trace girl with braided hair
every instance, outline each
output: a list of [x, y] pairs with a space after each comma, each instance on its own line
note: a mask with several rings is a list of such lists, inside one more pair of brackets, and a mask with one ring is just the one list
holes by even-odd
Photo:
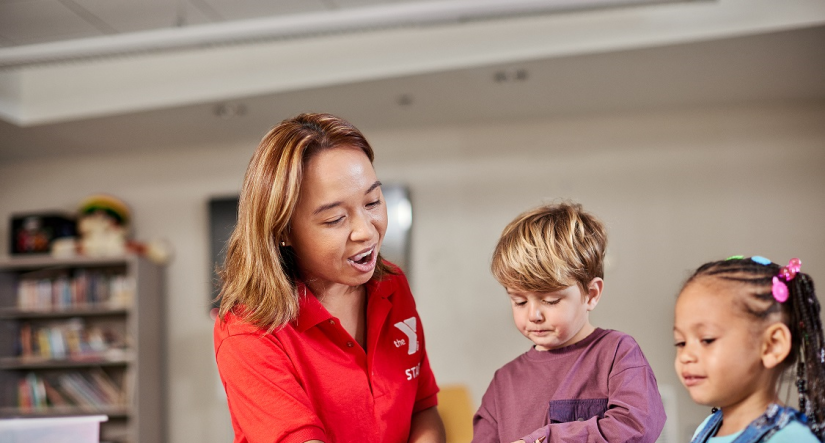
[[[712, 413], [698, 428], [691, 443], [820, 442], [825, 436], [825, 352], [819, 305], [810, 276], [800, 272], [801, 261], [793, 259], [784, 267], [758, 256], [747, 258], [735, 256], [726, 260], [711, 262], [699, 267], [685, 284], [676, 303], [674, 331], [676, 352], [675, 367], [681, 381], [695, 402], [714, 408]], [[799, 410], [783, 405], [779, 399], [778, 388], [782, 373], [796, 364], [796, 384], [799, 394]]]

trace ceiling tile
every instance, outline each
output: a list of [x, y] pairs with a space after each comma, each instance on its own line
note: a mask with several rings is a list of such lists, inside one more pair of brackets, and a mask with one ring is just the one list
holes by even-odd
[[355, 8], [362, 7], [381, 6], [389, 4], [398, 3], [400, 0], [328, 0], [333, 4], [334, 4], [342, 8]]
[[90, 37], [98, 36], [102, 33], [89, 23], [65, 7], [56, 0], [31, 0], [0, 3], [0, 36], [4, 40], [16, 45], [34, 44], [63, 39]]
[[133, 32], [174, 27], [181, 24], [188, 25], [208, 23], [212, 20], [190, 3], [171, 2], [167, 0], [143, 0], [139, 1], [117, 0], [73, 0], [78, 4], [119, 32]]
[[197, 0], [199, 1], [189, 0], [195, 3], [200, 2], [208, 4], [223, 17], [227, 20], [238, 20], [258, 18], [269, 16], [315, 12], [327, 10], [324, 0], [280, 0], [276, 1], [268, 0]]

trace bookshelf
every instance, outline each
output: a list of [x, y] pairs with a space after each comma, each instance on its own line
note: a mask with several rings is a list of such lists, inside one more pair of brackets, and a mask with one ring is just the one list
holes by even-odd
[[163, 443], [166, 435], [165, 416], [163, 268], [137, 255], [113, 258], [76, 257], [61, 259], [44, 256], [0, 258], [0, 417], [51, 417], [105, 414], [109, 419], [101, 425], [100, 442], [127, 443]]

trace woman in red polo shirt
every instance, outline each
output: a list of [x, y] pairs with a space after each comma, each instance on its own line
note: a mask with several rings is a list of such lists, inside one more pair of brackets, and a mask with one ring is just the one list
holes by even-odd
[[380, 183], [372, 167], [373, 151], [363, 135], [350, 123], [329, 114], [302, 114], [277, 125], [263, 138], [248, 166], [240, 198], [237, 225], [229, 241], [222, 276], [221, 307], [214, 331], [216, 360], [227, 396], [236, 442], [368, 442], [445, 442], [444, 428], [435, 407], [438, 388], [428, 362], [422, 326], [406, 278], [398, 268], [382, 259], [379, 253], [387, 225], [387, 214]]

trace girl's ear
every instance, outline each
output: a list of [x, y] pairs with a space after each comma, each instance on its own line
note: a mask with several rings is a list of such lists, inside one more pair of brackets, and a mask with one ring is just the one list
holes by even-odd
[[763, 335], [762, 354], [761, 356], [764, 367], [771, 369], [779, 365], [787, 358], [790, 352], [792, 343], [790, 330], [784, 323], [778, 322], [767, 327]]
[[594, 309], [599, 301], [602, 293], [604, 283], [602, 278], [594, 277], [588, 284], [586, 298], [587, 310], [590, 311]]

